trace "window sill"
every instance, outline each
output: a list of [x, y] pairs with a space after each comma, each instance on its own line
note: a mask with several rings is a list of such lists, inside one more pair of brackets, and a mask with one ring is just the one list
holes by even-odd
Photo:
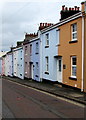
[[68, 78], [71, 80], [77, 80], [77, 78], [76, 77], [72, 77], [72, 76]]
[[34, 75], [37, 77], [38, 77], [38, 75]]
[[48, 44], [47, 46], [46, 44], [45, 48], [49, 48]]
[[46, 72], [44, 73], [49, 75], [49, 72]]
[[71, 43], [77, 43], [79, 41], [76, 40], [72, 41], [74, 40], [68, 42]]
[[38, 52], [34, 54], [40, 54]]
[[60, 44], [56, 45], [59, 46], [60, 46]]

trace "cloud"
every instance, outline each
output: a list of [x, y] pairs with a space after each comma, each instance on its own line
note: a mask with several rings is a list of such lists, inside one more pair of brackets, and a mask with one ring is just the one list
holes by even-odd
[[7, 1], [5, 0], [4, 5], [3, 3], [2, 14], [0, 11], [0, 17], [2, 17], [2, 21], [0, 23], [0, 27], [2, 24], [2, 26], [0, 34], [0, 43], [2, 43], [2, 46], [3, 50], [7, 50], [12, 44], [15, 45], [18, 40], [23, 40], [25, 32], [29, 33], [32, 32], [37, 32], [38, 28], [40, 22], [49, 22], [56, 23], [58, 22], [60, 18], [60, 14], [61, 6], [65, 4], [67, 6], [75, 6], [75, 2], [77, 6], [80, 6], [80, 1], [76, 0], [77, 2], [77, 4], [74, 0], [67, 2], [63, 0], [63, 2], [61, 2], [54, 0], [51, 4], [51, 0], [46, 0], [47, 2], [44, 1], [40, 2], [36, 0], [32, 1], [25, 0], [21, 2], [18, 0], [16, 1], [18, 2], [14, 2], [14, 0], [7, 0], [11, 2], [5, 2]]

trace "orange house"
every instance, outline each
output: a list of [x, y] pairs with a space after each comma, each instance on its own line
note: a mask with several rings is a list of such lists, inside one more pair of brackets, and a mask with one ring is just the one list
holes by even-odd
[[85, 26], [84, 31], [84, 92], [86, 92], [86, 1], [84, 5], [83, 4], [83, 9], [85, 9], [85, 13], [83, 10], [84, 15], [84, 19], [85, 23], [84, 21]]
[[62, 71], [63, 75], [62, 76], [63, 80], [63, 84], [74, 87], [81, 89], [82, 91], [86, 91], [86, 74], [86, 2], [82, 2], [81, 5], [81, 10], [80, 12], [79, 7], [75, 6], [75, 8], [68, 8], [64, 6], [62, 6], [61, 16], [61, 20], [58, 26], [59, 26], [60, 34], [60, 43], [58, 48], [58, 52], [59, 56], [62, 56], [63, 67]]

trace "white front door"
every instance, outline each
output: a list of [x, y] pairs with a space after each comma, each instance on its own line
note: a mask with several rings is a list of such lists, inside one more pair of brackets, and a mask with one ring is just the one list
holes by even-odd
[[62, 60], [63, 59], [59, 58], [57, 60], [57, 81], [61, 83], [62, 83]]

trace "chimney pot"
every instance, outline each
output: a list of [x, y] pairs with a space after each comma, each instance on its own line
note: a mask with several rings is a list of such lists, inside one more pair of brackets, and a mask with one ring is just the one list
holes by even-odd
[[42, 25], [42, 23], [40, 23], [40, 28]]
[[81, 5], [85, 4], [83, 3], [85, 2], [81, 2]]
[[71, 11], [71, 7], [70, 6], [69, 11]]
[[79, 10], [79, 8], [81, 7], [77, 7], [78, 12]]
[[75, 12], [77, 10], [77, 6], [75, 6]]
[[47, 23], [45, 23], [46, 28], [47, 27]]
[[65, 10], [67, 11], [68, 9], [66, 6]]
[[74, 8], [72, 8], [72, 11], [74, 11]]
[[64, 11], [65, 5], [62, 6], [62, 11]]

